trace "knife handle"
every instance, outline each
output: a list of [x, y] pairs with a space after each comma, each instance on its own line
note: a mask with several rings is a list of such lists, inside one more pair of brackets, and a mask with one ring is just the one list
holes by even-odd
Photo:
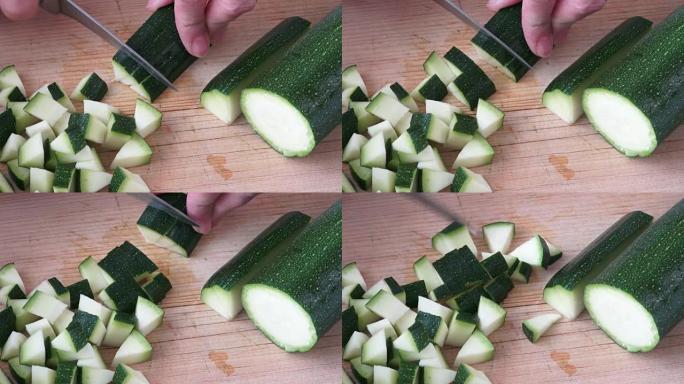
[[40, 0], [40, 4], [41, 8], [42, 8], [48, 12], [54, 14], [59, 14], [61, 11], [61, 1], [59, 0]]

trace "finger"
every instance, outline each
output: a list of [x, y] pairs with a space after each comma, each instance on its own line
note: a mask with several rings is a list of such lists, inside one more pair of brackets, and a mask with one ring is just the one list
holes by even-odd
[[214, 207], [213, 218], [213, 226], [217, 225], [226, 214], [235, 209], [247, 203], [256, 196], [256, 194], [250, 193], [225, 193], [220, 196], [216, 202]]
[[256, 5], [256, 0], [210, 0], [206, 13], [206, 23], [212, 42], [220, 38], [225, 30], [228, 23], [234, 20], [243, 14], [252, 10]]
[[214, 209], [216, 202], [222, 194], [218, 193], [188, 193], [186, 203], [188, 215], [200, 226], [196, 229], [201, 233], [208, 233], [211, 229], [214, 216]]
[[497, 11], [501, 9], [521, 2], [523, 0], [490, 0], [487, 2], [487, 6], [490, 10]]
[[560, 42], [564, 40], [570, 28], [574, 23], [591, 14], [601, 9], [606, 4], [606, 0], [558, 0], [552, 15], [552, 26], [554, 34], [554, 38], [556, 42]]
[[538, 56], [545, 57], [550, 54], [553, 47], [553, 38], [552, 15], [556, 0], [524, 0], [522, 6], [522, 24], [525, 37], [531, 50]]
[[173, 0], [148, 0], [147, 9], [148, 9], [153, 11], [170, 4], [173, 3]]
[[188, 52], [197, 57], [203, 56], [207, 54], [209, 46], [209, 38], [206, 26], [205, 11], [207, 4], [207, 0], [175, 0], [175, 19], [179, 34], [184, 45]]
[[8, 19], [16, 21], [30, 19], [37, 13], [39, 1], [37, 0], [2, 0], [0, 3], [0, 8], [2, 12]]

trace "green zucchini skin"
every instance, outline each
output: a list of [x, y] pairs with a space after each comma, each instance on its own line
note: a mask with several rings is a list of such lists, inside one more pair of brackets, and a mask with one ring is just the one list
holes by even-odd
[[108, 91], [108, 87], [106, 83], [100, 76], [93, 72], [89, 78], [83, 86], [79, 91], [85, 98], [91, 100], [98, 101], [102, 100]]
[[559, 91], [569, 95], [573, 94], [577, 90], [583, 88], [587, 81], [594, 79], [612, 64], [618, 62], [637, 41], [650, 29], [652, 22], [639, 16], [627, 19], [600, 40], [549, 83], [544, 93]]
[[[155, 11], [131, 37], [126, 43], [166, 77], [169, 81], [173, 82], [197, 59], [185, 50], [176, 27], [173, 3]], [[113, 62], [117, 63], [147, 91], [150, 101], [154, 101], [167, 87], [153, 77], [124, 52], [120, 50], [113, 56]]]
[[[526, 42], [522, 27], [522, 3], [519, 3], [500, 10], [483, 26], [495, 35], [512, 49], [525, 60], [528, 64], [533, 65], [537, 63], [540, 58], [532, 52]], [[473, 44], [486, 52], [512, 73], [515, 81], [519, 81], [527, 72], [528, 68], [487, 35], [479, 31], [474, 38], [471, 40]]]
[[94, 298], [93, 293], [87, 280], [82, 280], [65, 287], [68, 289], [70, 296], [70, 309], [77, 309], [79, 305], [80, 301], [80, 295], [84, 295], [90, 298]]
[[11, 109], [8, 109], [0, 114], [0, 148], [5, 145], [11, 134], [16, 133], [16, 120], [13, 113]]
[[244, 247], [215, 273], [211, 277], [203, 286], [203, 290], [215, 287], [219, 287], [225, 291], [229, 291], [245, 283], [245, 280], [256, 273], [264, 263], [273, 260], [278, 254], [277, 250], [282, 251], [283, 246], [289, 243], [310, 221], [310, 217], [304, 213], [293, 211], [283, 215], [265, 229]]
[[[314, 146], [324, 139], [341, 121], [341, 88], [342, 28], [342, 7], [337, 7], [321, 21], [304, 34], [302, 38], [294, 44], [276, 66], [258, 76], [248, 89], [261, 89], [280, 96], [288, 101], [308, 120], [315, 141]], [[309, 153], [302, 153], [295, 156], [305, 156]]]
[[616, 288], [629, 294], [651, 314], [656, 325], [661, 340], [684, 316], [684, 200], [681, 200], [647, 229], [622, 253], [597, 276], [592, 280], [585, 291], [585, 295], [592, 285], [604, 285]]
[[[264, 285], [278, 290], [286, 294], [301, 306], [310, 316], [319, 339], [341, 318], [341, 269], [342, 235], [342, 208], [341, 201], [337, 201], [302, 231], [274, 262], [262, 269], [243, 289], [243, 295], [250, 285]], [[250, 309], [246, 307], [248, 314]]]
[[252, 45], [229, 65], [219, 73], [207, 84], [202, 93], [217, 91], [225, 95], [242, 88], [246, 82], [278, 59], [280, 53], [286, 49], [308, 29], [310, 22], [300, 17], [290, 17], [282, 21]]
[[351, 306], [343, 311], [341, 316], [342, 320], [342, 342], [343, 348], [347, 343], [353, 333], [358, 330], [358, 317], [354, 308], [355, 307]]
[[16, 325], [16, 317], [12, 308], [13, 307], [8, 307], [1, 311], [0, 312], [0, 348], [2, 348], [6, 342], [12, 332], [15, 331]]
[[138, 280], [158, 270], [157, 265], [135, 246], [126, 240], [124, 243], [110, 251], [98, 264], [101, 268], [111, 276], [115, 280], [132, 278]]
[[344, 113], [341, 118], [342, 132], [342, 150], [345, 147], [354, 133], [358, 133], [358, 120], [355, 113], [353, 109], [350, 109]]
[[621, 218], [602, 233], [588, 245], [574, 258], [559, 270], [546, 284], [545, 289], [560, 286], [568, 290], [573, 290], [596, 275], [609, 263], [651, 223], [653, 217], [641, 211], [634, 211]]
[[[587, 93], [595, 89], [606, 90], [620, 95], [635, 105], [650, 121], [658, 144], [659, 144], [684, 121], [684, 6], [680, 6], [660, 24], [656, 26], [638, 43], [620, 63], [605, 73], [585, 91], [583, 102], [586, 111]], [[638, 155], [646, 156], [651, 152]], [[593, 117], [588, 113], [590, 121]]]

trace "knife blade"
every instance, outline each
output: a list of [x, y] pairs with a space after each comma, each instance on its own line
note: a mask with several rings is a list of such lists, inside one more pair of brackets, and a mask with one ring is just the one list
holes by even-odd
[[77, 21], [116, 48], [122, 50], [156, 79], [172, 90], [177, 91], [176, 87], [160, 72], [146, 60], [117, 36], [116, 34], [101, 23], [72, 0], [41, 0], [41, 7], [47, 11], [54, 14], [60, 13]]
[[482, 32], [498, 43], [500, 45], [513, 56], [529, 69], [533, 67], [516, 52], [505, 43], [502, 40], [471, 17], [458, 5], [452, 0], [433, 0], [438, 4], [461, 19], [465, 24], [478, 31]]
[[419, 202], [426, 207], [445, 218], [451, 222], [455, 221], [465, 225], [468, 225], [462, 218], [449, 207], [434, 199], [426, 195], [430, 195], [432, 194], [420, 193], [412, 193], [410, 194], [406, 195]]
[[125, 195], [129, 195], [140, 201], [142, 201], [153, 207], [161, 210], [179, 220], [194, 227], [200, 227], [197, 223], [186, 214], [165, 201], [156, 195], [151, 193], [129, 193]]

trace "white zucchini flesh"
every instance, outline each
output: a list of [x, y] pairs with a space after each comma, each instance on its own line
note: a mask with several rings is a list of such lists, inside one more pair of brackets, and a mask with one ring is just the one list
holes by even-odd
[[0, 89], [15, 87], [18, 87], [22, 93], [22, 94], [26, 95], [25, 87], [18, 74], [14, 65], [8, 65], [0, 70]]
[[19, 148], [18, 155], [18, 160], [19, 166], [26, 168], [43, 168], [44, 164], [45, 156], [42, 135], [37, 135], [32, 137], [31, 137]]
[[[465, 363], [461, 363], [458, 368], [458, 373], [460, 377], [464, 377], [463, 382], [465, 384], [492, 384], [484, 372], [478, 370]], [[465, 372], [461, 373], [462, 369]]]
[[444, 284], [444, 282], [430, 261], [427, 256], [423, 256], [415, 262], [413, 266], [414, 272], [418, 280], [423, 280], [426, 285], [426, 290], [429, 292], [433, 291], [436, 288]]
[[[3, 173], [0, 172], [0, 193], [13, 193], [14, 191], [13, 187], [5, 177]], [[0, 288], [0, 304], [5, 304], [7, 294], [3, 295], [2, 296], [2, 291]], [[9, 289], [11, 287], [3, 287], [2, 289], [8, 288]]]
[[629, 294], [619, 289], [605, 285], [593, 284], [585, 288], [584, 301], [587, 309], [595, 323], [610, 337], [626, 349], [633, 352], [651, 350], [661, 339], [653, 316], [636, 300]]
[[399, 375], [397, 371], [391, 368], [379, 365], [375, 365], [373, 368], [373, 384], [397, 384]]
[[110, 169], [114, 169], [117, 167], [122, 167], [126, 168], [139, 166], [149, 164], [152, 156], [152, 150], [146, 141], [138, 134], [134, 134], [132, 138], [124, 144], [118, 152], [110, 165]]
[[439, 347], [432, 344], [428, 344], [424, 349], [420, 351], [419, 356], [419, 367], [433, 367], [438, 368], [447, 369], [449, 366], [444, 357]]
[[53, 384], [55, 380], [56, 376], [56, 372], [50, 368], [39, 366], [33, 365], [35, 366], [31, 366], [31, 384]]
[[441, 368], [435, 367], [427, 366], [423, 368], [423, 384], [449, 384], [453, 383], [456, 376], [456, 371], [451, 370], [446, 368]]
[[483, 235], [489, 250], [493, 253], [500, 252], [506, 255], [509, 250], [515, 233], [515, 224], [511, 222], [497, 222], [493, 223], [487, 224], [482, 227]]
[[475, 330], [477, 324], [465, 321], [458, 318], [458, 313], [454, 312], [448, 327], [448, 332], [447, 337], [445, 341], [446, 345], [462, 347]]
[[67, 309], [67, 305], [55, 298], [41, 291], [37, 291], [29, 297], [24, 309], [28, 312], [45, 319], [51, 324], [54, 324], [55, 320]]
[[30, 174], [29, 178], [30, 184], [29, 190], [32, 192], [36, 192], [49, 193], [53, 192], [54, 173], [44, 169], [38, 168], [30, 168]]
[[383, 290], [391, 293], [391, 289], [387, 283], [384, 279], [381, 279], [375, 284], [369, 288], [367, 290], [363, 295], [363, 298], [367, 298], [369, 299], [376, 295], [380, 290]]
[[418, 299], [418, 306], [417, 308], [419, 312], [423, 312], [431, 314], [435, 316], [439, 316], [444, 322], [449, 322], [452, 317], [454, 312], [453, 310], [438, 303], [427, 298], [420, 296]]
[[583, 101], [584, 110], [593, 126], [607, 141], [621, 152], [630, 157], [639, 156], [646, 156], [653, 152], [658, 144], [655, 132], [650, 121], [645, 114], [631, 102], [619, 94], [603, 89], [589, 89], [584, 92]]
[[26, 139], [22, 136], [18, 134], [12, 133], [9, 137], [5, 144], [2, 148], [2, 153], [0, 156], [0, 161], [5, 163], [11, 160], [17, 159], [20, 147], [26, 142]]
[[454, 178], [454, 174], [449, 172], [440, 171], [429, 169], [423, 169], [421, 177], [422, 184], [422, 188], [423, 192], [438, 192], [446, 188], [452, 184]]
[[426, 113], [429, 113], [435, 116], [443, 122], [447, 124], [451, 122], [454, 113], [462, 114], [462, 110], [458, 107], [445, 102], [438, 101], [434, 100], [426, 100], [425, 104], [426, 108]]
[[380, 332], [384, 332], [385, 336], [393, 341], [398, 336], [393, 326], [388, 319], [383, 319], [367, 325], [367, 330], [372, 336]]
[[242, 289], [242, 302], [245, 310], [256, 326], [272, 341], [288, 352], [301, 351], [307, 351], [317, 342], [318, 338], [314, 324], [308, 312], [288, 295], [281, 291], [261, 284], [251, 284]]
[[154, 303], [142, 297], [138, 297], [138, 299], [135, 310], [136, 328], [140, 333], [146, 336], [161, 325], [164, 317], [164, 310], [162, 309]]
[[427, 133], [427, 138], [432, 141], [438, 143], [446, 143], [448, 135], [450, 130], [448, 124], [443, 121], [435, 116], [430, 114], [431, 118]]
[[503, 126], [504, 117], [504, 113], [488, 101], [483, 99], [479, 99], [476, 113], [476, 117], [478, 128], [478, 133], [486, 139]]
[[542, 99], [543, 105], [556, 115], [568, 125], [574, 124], [582, 115], [584, 113], [582, 107], [582, 96], [583, 92], [576, 92], [569, 95], [558, 89], [548, 92], [544, 92]]
[[35, 365], [44, 366], [46, 358], [45, 339], [41, 330], [39, 330], [28, 338], [20, 348], [19, 358], [22, 365], [30, 366]]
[[398, 135], [400, 135], [410, 128], [410, 123], [413, 116], [413, 114], [412, 113], [408, 113], [395, 125], [394, 126], [395, 130]]
[[311, 152], [315, 145], [315, 138], [309, 122], [302, 113], [287, 100], [276, 94], [260, 89], [247, 89], [242, 92], [241, 101], [241, 108], [246, 118], [257, 133], [270, 145], [279, 152], [288, 157], [297, 156], [304, 156]]
[[465, 225], [453, 225], [459, 223], [454, 223], [434, 235], [431, 240], [432, 247], [441, 254], [444, 255], [454, 250], [467, 246], [473, 254], [477, 255], [477, 249], [467, 226]]
[[512, 251], [509, 255], [519, 259], [520, 261], [525, 262], [533, 266], [542, 266], [543, 262], [544, 253], [543, 240], [539, 235], [535, 235], [535, 236], [525, 242]]
[[479, 303], [477, 315], [478, 319], [478, 329], [486, 336], [490, 334], [499, 328], [504, 324], [506, 316], [506, 311], [497, 303], [481, 295]]
[[396, 173], [392, 171], [381, 168], [375, 167], [372, 168], [371, 185], [373, 192], [395, 192]]
[[476, 330], [470, 337], [459, 351], [455, 359], [455, 366], [461, 363], [470, 364], [475, 364], [485, 362], [491, 360], [494, 356], [494, 347], [487, 337], [481, 331]]
[[53, 325], [54, 331], [58, 334], [63, 332], [68, 326], [71, 322], [75, 314], [70, 310], [67, 309], [59, 316]]
[[369, 140], [364, 136], [360, 134], [354, 133], [350, 138], [348, 142], [343, 151], [342, 158], [342, 162], [349, 162], [360, 158], [362, 149]]
[[453, 72], [447, 64], [446, 60], [435, 52], [433, 50], [430, 54], [426, 60], [423, 64], [423, 68], [426, 73], [430, 76], [437, 75], [441, 81], [445, 84], [449, 84], [455, 80], [457, 76], [457, 74]]
[[411, 310], [407, 311], [394, 325], [394, 327], [397, 333], [401, 334], [407, 331], [410, 326], [414, 324], [417, 316], [417, 313]]
[[107, 384], [111, 382], [115, 372], [105, 369], [90, 367], [81, 367], [81, 378], [83, 383], [90, 384]]
[[46, 319], [42, 319], [37, 321], [30, 323], [26, 325], [26, 330], [29, 335], [32, 335], [38, 332], [42, 332], [44, 337], [47, 337], [51, 339], [56, 336], [54, 331], [52, 327]]
[[136, 325], [119, 321], [117, 321], [115, 312], [109, 319], [105, 336], [102, 342], [102, 344], [106, 346], [117, 347], [121, 346], [126, 339], [130, 334], [136, 326]]
[[351, 336], [344, 347], [342, 359], [348, 361], [360, 357], [362, 352], [363, 346], [369, 339], [369, 338], [366, 334], [361, 332], [355, 331]]
[[463, 148], [458, 155], [451, 168], [456, 168], [460, 166], [469, 167], [474, 167], [486, 165], [492, 162], [494, 155], [494, 150], [490, 144], [477, 132], [473, 137]]
[[366, 108], [367, 111], [382, 120], [388, 121], [394, 127], [406, 114], [410, 113], [409, 109], [396, 99], [396, 97], [393, 97], [381, 92], [372, 100], [370, 102]]
[[523, 321], [522, 325], [523, 331], [530, 341], [534, 343], [554, 325], [557, 321], [561, 319], [561, 315], [556, 313], [550, 313], [536, 316], [527, 320]]
[[67, 109], [49, 96], [39, 92], [35, 94], [24, 108], [25, 111], [36, 118], [47, 122], [52, 128], [68, 111]]
[[[136, 132], [143, 138], [145, 138], [155, 131], [161, 126], [162, 118], [162, 112], [146, 101], [141, 99], [137, 99], [134, 115], [136, 126]], [[239, 109], [239, 95], [236, 95], [238, 100], [237, 102], [238, 114], [241, 113]]]
[[366, 283], [355, 261], [344, 266], [342, 270], [342, 285], [347, 286], [359, 284], [365, 290], [367, 289]]
[[394, 129], [391, 124], [387, 121], [383, 121], [368, 127], [368, 134], [372, 137], [382, 134], [386, 138], [384, 139], [389, 139], [393, 141], [397, 139], [397, 135]]
[[112, 361], [112, 366], [116, 366], [121, 363], [126, 364], [134, 364], [144, 362], [150, 360], [152, 356], [152, 347], [144, 336], [135, 329], [127, 338], [117, 351]]
[[432, 149], [433, 157], [431, 160], [423, 161], [419, 161], [417, 165], [418, 169], [428, 169], [445, 172], [449, 172], [448, 171], [444, 164], [441, 156], [437, 148], [433, 147], [428, 147]]
[[384, 331], [383, 330], [370, 337], [364, 344], [362, 348], [361, 355], [362, 363], [368, 365], [381, 365], [383, 366], [387, 364], [387, 343]]
[[480, 58], [496, 68], [509, 78], [515, 82], [517, 82], [516, 77], [508, 68], [502, 65], [498, 60], [493, 57], [487, 52], [478, 46], [474, 44], [472, 44], [477, 54]]
[[360, 87], [366, 96], [368, 93], [365, 83], [356, 65], [346, 67], [342, 73], [342, 89]]
[[406, 305], [389, 292], [380, 289], [373, 298], [370, 299], [366, 305], [368, 309], [377, 315], [388, 320], [391, 324], [395, 324], [404, 314], [410, 310]]
[[474, 172], [470, 170], [465, 167], [458, 167], [461, 169], [468, 175], [467, 180], [464, 181], [460, 188], [457, 192], [462, 193], [491, 193], [492, 189], [483, 176]]
[[84, 295], [80, 295], [79, 302], [79, 307], [78, 309], [82, 311], [98, 317], [104, 324], [108, 323], [111, 316], [112, 312], [111, 310], [100, 303]]
[[26, 127], [25, 133], [30, 137], [40, 134], [44, 140], [46, 139], [50, 140], [54, 140], [56, 136], [50, 125], [46, 121], [41, 121], [41, 122], [34, 124], [30, 126]]
[[27, 336], [19, 332], [13, 331], [9, 336], [2, 348], [2, 352], [0, 355], [0, 360], [7, 361], [12, 358], [19, 356], [20, 349], [22, 345], [26, 342]]
[[584, 303], [584, 287], [578, 287], [573, 290], [568, 290], [560, 285], [556, 285], [556, 286], [544, 289], [543, 295], [544, 301], [569, 320], [573, 320], [577, 318], [585, 308]]
[[83, 104], [84, 106], [84, 112], [100, 120], [103, 124], [107, 124], [113, 112], [114, 113], [119, 113], [119, 110], [115, 107], [101, 102], [90, 100], [84, 100]]
[[113, 175], [105, 172], [89, 170], [90, 169], [80, 169], [80, 192], [97, 192], [106, 187], [110, 184]]
[[360, 156], [360, 161], [362, 166], [369, 168], [377, 167], [378, 168], [385, 168], [386, 164], [387, 154], [386, 150], [385, 139], [383, 135], [376, 135], [369, 140], [361, 149]]

